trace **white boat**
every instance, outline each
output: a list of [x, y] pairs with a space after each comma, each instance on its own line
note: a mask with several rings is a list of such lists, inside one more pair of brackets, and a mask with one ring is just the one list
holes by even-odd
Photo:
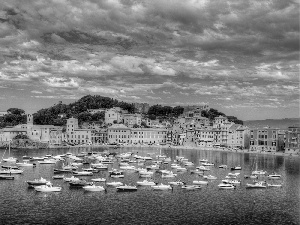
[[169, 185], [173, 185], [177, 186], [181, 185], [185, 185], [185, 183], [181, 181], [172, 181], [168, 182]]
[[251, 184], [247, 183], [246, 186], [248, 188], [265, 188], [268, 186], [264, 185], [264, 182], [257, 182], [253, 184]]
[[10, 140], [9, 142], [9, 157], [5, 159], [1, 159], [5, 162], [7, 162], [12, 163], [17, 162], [17, 158], [13, 157], [10, 156]]
[[171, 164], [171, 168], [175, 168], [174, 169], [181, 167], [179, 164], [173, 164], [175, 163]]
[[95, 173], [99, 172], [99, 170], [95, 168], [90, 168], [92, 167], [88, 168], [84, 168], [81, 170], [85, 171], [90, 172], [97, 172]]
[[121, 191], [126, 192], [124, 191], [128, 192], [131, 191], [129, 192], [133, 191], [137, 191], [137, 187], [136, 186], [132, 186], [128, 185], [125, 184], [125, 185], [118, 186], [116, 187], [117, 191]]
[[183, 165], [189, 167], [190, 166], [194, 166], [194, 163], [192, 162], [187, 162], [183, 163]]
[[201, 159], [198, 161], [203, 162], [208, 162], [208, 159]]
[[163, 159], [168, 157], [165, 155], [158, 155], [157, 158], [160, 158]]
[[169, 173], [167, 174], [162, 174], [162, 178], [173, 178], [177, 176], [178, 175], [173, 173]]
[[96, 182], [104, 182], [107, 180], [104, 178], [93, 178], [95, 179], [91, 179], [91, 181]]
[[181, 187], [182, 189], [191, 190], [201, 189], [202, 187], [199, 185], [182, 185]]
[[206, 166], [200, 166], [198, 167], [195, 168], [202, 171], [209, 171], [211, 169], [204, 167]]
[[170, 157], [166, 158], [165, 157], [164, 162], [171, 162], [172, 161]]
[[227, 180], [222, 180], [222, 182], [226, 184], [239, 185], [240, 183], [240, 181], [238, 180], [233, 180], [225, 179]]
[[71, 176], [73, 177], [68, 178], [68, 177], [63, 178], [64, 181], [69, 182], [73, 181], [77, 181], [81, 180], [77, 177]]
[[159, 165], [155, 164], [157, 165], [151, 165], [146, 167], [147, 169], [158, 170], [159, 169]]
[[220, 165], [219, 168], [227, 169], [227, 165]]
[[119, 166], [129, 166], [129, 163], [125, 162], [121, 162], [120, 161]]
[[197, 169], [195, 170], [191, 170], [191, 173], [200, 174], [204, 174], [204, 171], [202, 170]]
[[280, 179], [281, 177], [281, 175], [277, 174], [272, 174], [268, 175], [268, 178], [271, 179]]
[[84, 164], [80, 162], [73, 162], [72, 164], [71, 162], [71, 166], [75, 166], [74, 167], [78, 166], [82, 166]]
[[271, 184], [267, 183], [267, 187], [282, 187], [282, 184]]
[[187, 168], [181, 167], [177, 167], [176, 170], [179, 171], [187, 171]]
[[142, 175], [147, 175], [145, 174], [149, 175], [153, 175], [155, 173], [152, 171], [139, 171], [139, 174]]
[[232, 184], [231, 184], [222, 183], [218, 185], [218, 188], [221, 189], [235, 189], [236, 187]]
[[105, 188], [102, 186], [97, 186], [93, 184], [94, 185], [89, 185], [81, 187], [86, 191], [90, 191], [92, 192], [101, 191], [105, 191]]
[[193, 181], [193, 184], [202, 185], [207, 185], [208, 183], [208, 181], [202, 181], [197, 180]]
[[242, 167], [240, 166], [234, 166], [236, 167], [232, 167], [231, 170], [242, 170]]
[[44, 185], [34, 187], [35, 190], [39, 192], [60, 192], [62, 188], [60, 187], [53, 187], [51, 183], [47, 182], [49, 183], [47, 183]]
[[250, 175], [250, 178], [253, 179], [258, 179], [258, 176], [256, 175]]
[[127, 165], [129, 166], [120, 166], [120, 169], [125, 170], [135, 170], [136, 169], [135, 166], [131, 166]]
[[19, 169], [7, 169], [5, 170], [0, 170], [0, 174], [20, 174], [24, 172], [23, 170]]
[[77, 166], [69, 165], [63, 165], [62, 168], [64, 170], [75, 170], [79, 168]]
[[93, 172], [83, 171], [73, 171], [73, 175], [76, 176], [92, 176], [93, 174]]
[[152, 181], [144, 180], [143, 181], [139, 181], [138, 180], [137, 185], [144, 186], [152, 186], [156, 185], [156, 183]]
[[54, 179], [63, 179], [64, 177], [64, 175], [55, 175], [51, 177]]
[[252, 174], [253, 175], [264, 175], [268, 172], [260, 170], [255, 170], [257, 171], [253, 171]]
[[204, 179], [214, 180], [218, 178], [217, 177], [210, 175], [206, 175], [208, 176], [203, 176]]
[[153, 174], [140, 174], [139, 176], [142, 178], [149, 178], [153, 176]]
[[38, 161], [39, 164], [56, 164], [57, 161], [56, 160], [52, 160], [48, 159], [50, 160]]
[[50, 182], [50, 181], [47, 180], [41, 177], [40, 179], [36, 179], [31, 181], [26, 181], [28, 185], [33, 186], [44, 185]]
[[154, 190], [169, 190], [173, 188], [169, 185], [167, 185], [160, 183], [162, 184], [151, 186]]
[[116, 182], [118, 181], [114, 182], [107, 182], [106, 185], [109, 186], [120, 186], [124, 184], [121, 182]]
[[17, 162], [16, 165], [22, 167], [32, 167], [36, 165], [32, 163], [31, 162], [30, 164], [28, 160], [23, 160], [23, 162]]
[[228, 173], [228, 176], [235, 177], [239, 176], [241, 174], [239, 173]]
[[203, 162], [202, 165], [205, 166], [214, 166], [214, 164], [212, 163], [207, 162]]

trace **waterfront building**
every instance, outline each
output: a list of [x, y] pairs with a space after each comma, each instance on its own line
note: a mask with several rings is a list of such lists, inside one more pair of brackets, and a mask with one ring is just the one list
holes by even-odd
[[300, 148], [300, 127], [298, 126], [290, 126], [292, 127], [288, 127], [288, 129], [285, 134], [285, 153], [296, 154], [294, 153], [299, 154]]
[[62, 128], [57, 128], [55, 129], [51, 129], [49, 135], [49, 144], [53, 146], [61, 146], [63, 143], [63, 135]]
[[132, 128], [131, 131], [131, 143], [136, 144], [166, 144], [166, 142], [168, 130], [163, 128], [164, 129], [156, 128]]
[[195, 132], [195, 136], [197, 143], [198, 146], [201, 147], [213, 147], [214, 142], [215, 138], [215, 130], [211, 129], [196, 129]]
[[0, 142], [8, 142], [13, 140], [16, 136], [20, 134], [25, 135], [27, 135], [27, 130], [26, 128], [10, 127], [6, 127], [2, 129], [0, 129]]
[[92, 143], [99, 144], [103, 144], [108, 142], [108, 138], [107, 129], [101, 129], [99, 130], [92, 130], [91, 137]]
[[230, 148], [243, 148], [241, 149], [249, 148], [249, 129], [246, 127], [242, 125], [238, 124], [234, 124], [229, 128], [228, 133], [227, 146]]
[[113, 124], [112, 126], [108, 127], [107, 132], [107, 142], [110, 144], [129, 143], [130, 143], [131, 129], [132, 128], [129, 128], [123, 124]]
[[134, 124], [135, 126], [135, 124], [139, 126], [141, 125], [141, 114], [123, 114], [123, 124], [128, 127], [133, 127]]
[[251, 151], [255, 150], [262, 151], [269, 151], [273, 152], [278, 151], [280, 150], [283, 144], [283, 141], [279, 139], [279, 130], [280, 129], [276, 128], [264, 127], [266, 128], [261, 128], [251, 129], [250, 132], [250, 147], [249, 147]]
[[74, 118], [70, 118], [68, 119], [67, 120], [67, 124], [66, 133], [65, 133], [63, 138], [64, 140], [65, 141], [72, 144], [90, 144], [91, 142], [91, 130], [87, 129], [79, 129], [78, 123], [78, 119]]
[[107, 124], [111, 124], [111, 125], [115, 123], [119, 123], [123, 121], [123, 117], [122, 112], [120, 107], [115, 107], [113, 108], [107, 109], [105, 112], [105, 123]]

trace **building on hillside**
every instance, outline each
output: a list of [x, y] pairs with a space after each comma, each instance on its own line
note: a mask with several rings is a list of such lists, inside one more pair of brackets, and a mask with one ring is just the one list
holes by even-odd
[[145, 114], [148, 113], [150, 107], [148, 103], [134, 103], [135, 111], [135, 113], [141, 113]]
[[115, 108], [107, 109], [105, 112], [105, 123], [108, 124], [112, 124], [110, 125], [117, 123], [121, 123], [123, 121], [123, 117], [121, 109], [118, 107], [113, 107]]
[[8, 112], [6, 111], [0, 111], [0, 117], [2, 117], [8, 114]]
[[195, 132], [195, 136], [197, 143], [198, 146], [203, 147], [213, 147], [215, 139], [215, 131], [212, 129], [196, 129]]
[[133, 127], [133, 125], [137, 124], [136, 125], [140, 126], [141, 124], [142, 119], [141, 118], [141, 114], [123, 114], [123, 124], [128, 127]]
[[74, 118], [71, 118], [67, 119], [67, 125], [66, 132], [64, 135], [64, 141], [71, 144], [91, 144], [91, 130], [87, 129], [79, 129], [78, 123], [78, 119]]
[[236, 148], [245, 149], [249, 148], [249, 129], [246, 127], [242, 125], [238, 124], [234, 124], [229, 128], [228, 133], [227, 146], [230, 148]]
[[130, 143], [131, 129], [132, 128], [129, 128], [123, 124], [113, 124], [112, 126], [108, 127], [107, 132], [107, 142], [110, 144]]
[[295, 154], [299, 154], [300, 152], [300, 127], [298, 126], [290, 126], [292, 127], [288, 127], [288, 129], [285, 134], [286, 139], [285, 142], [285, 153]]
[[132, 128], [131, 131], [131, 143], [134, 144], [158, 144], [166, 144], [167, 134], [168, 130], [167, 129], [151, 128]]
[[216, 116], [213, 122], [213, 128], [219, 128], [226, 123], [228, 123], [228, 118], [223, 116], [218, 116], [217, 118]]
[[202, 110], [207, 111], [210, 109], [209, 105], [205, 104], [203, 105], [197, 105], [187, 106], [183, 106], [184, 110], [184, 113], [192, 111], [200, 111], [200, 114]]
[[251, 129], [250, 132], [250, 151], [264, 151], [275, 152], [281, 150], [283, 144], [284, 144], [280, 138], [279, 137], [279, 130], [280, 129], [276, 128], [264, 127], [266, 128], [261, 128]]

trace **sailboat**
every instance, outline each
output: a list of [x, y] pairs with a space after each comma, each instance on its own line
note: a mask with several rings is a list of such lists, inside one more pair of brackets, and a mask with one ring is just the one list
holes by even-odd
[[256, 160], [255, 165], [256, 166], [255, 171], [252, 171], [252, 175], [264, 175], [268, 172], [262, 170], [258, 170], [257, 165], [258, 160], [258, 156], [256, 156]]
[[5, 162], [10, 162], [14, 163], [17, 162], [17, 158], [11, 157], [10, 154], [10, 140], [9, 142], [9, 157], [5, 159], [2, 160]]

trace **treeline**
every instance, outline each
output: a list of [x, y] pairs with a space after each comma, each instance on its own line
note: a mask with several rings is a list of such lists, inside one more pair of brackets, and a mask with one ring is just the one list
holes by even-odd
[[27, 119], [25, 113], [25, 111], [21, 109], [15, 108], [11, 108], [7, 110], [7, 114], [1, 117], [0, 118], [0, 128], [8, 127], [11, 126], [15, 126], [19, 124], [23, 124], [26, 123]]
[[183, 113], [184, 109], [183, 107], [179, 106], [174, 107], [168, 106], [154, 105], [149, 108], [148, 115], [149, 119], [155, 119], [158, 117], [159, 119], [163, 119], [176, 118]]

